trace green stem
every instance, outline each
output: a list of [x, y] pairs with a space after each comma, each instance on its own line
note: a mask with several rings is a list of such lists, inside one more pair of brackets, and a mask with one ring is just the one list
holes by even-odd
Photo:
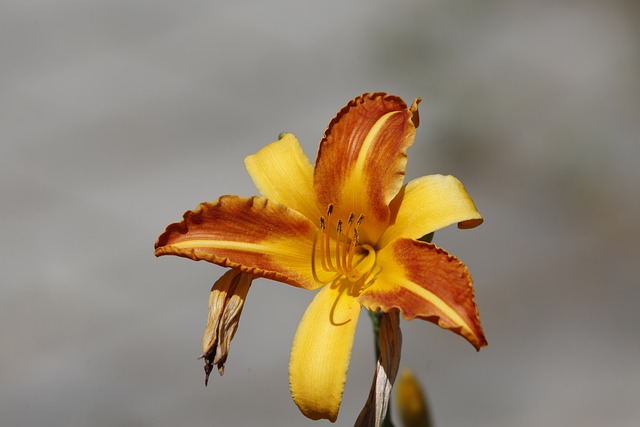
[[380, 348], [379, 337], [380, 323], [382, 312], [380, 311], [373, 311], [367, 310], [372, 322], [373, 328], [374, 338], [375, 352], [376, 362], [380, 356]]
[[433, 239], [434, 235], [434, 232], [427, 234], [418, 239], [419, 240], [424, 242], [431, 243]]

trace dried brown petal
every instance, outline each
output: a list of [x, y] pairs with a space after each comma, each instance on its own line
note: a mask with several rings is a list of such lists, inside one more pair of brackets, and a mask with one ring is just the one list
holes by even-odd
[[402, 338], [399, 323], [399, 312], [395, 310], [388, 313], [383, 313], [381, 317], [379, 335], [380, 352], [373, 381], [367, 401], [356, 422], [354, 427], [368, 427], [373, 426], [378, 427], [382, 425], [387, 412], [388, 404], [394, 382], [397, 375], [401, 352]]
[[203, 356], [205, 360], [205, 386], [208, 382], [209, 375], [215, 364], [221, 376], [224, 372], [224, 365], [228, 356], [230, 344], [237, 330], [245, 299], [254, 276], [235, 270], [229, 270], [213, 285], [209, 298], [209, 311], [208, 320], [202, 340]]

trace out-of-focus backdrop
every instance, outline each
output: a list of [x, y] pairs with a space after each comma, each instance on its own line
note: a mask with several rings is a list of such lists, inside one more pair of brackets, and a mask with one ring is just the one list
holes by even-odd
[[[206, 389], [199, 354], [210, 286], [223, 271], [213, 265], [153, 255], [153, 243], [165, 226], [199, 203], [226, 194], [256, 194], [242, 160], [287, 131], [297, 134], [311, 160], [329, 119], [351, 98], [365, 91], [388, 91], [409, 101], [422, 96], [420, 129], [409, 155], [408, 179], [435, 172], [457, 175], [465, 185], [487, 220], [480, 228], [462, 231], [452, 227], [437, 233], [434, 241], [465, 261], [474, 277], [477, 299], [489, 346], [478, 353], [460, 337], [424, 322], [404, 322], [403, 366], [414, 369], [427, 391], [436, 426], [636, 426], [640, 417], [639, 240], [640, 190], [640, 9], [635, 1], [434, 0], [426, 1], [164, 1], [6, 0], [0, 3], [0, 419], [2, 426], [311, 426], [290, 400], [287, 377], [289, 347], [298, 322], [313, 293], [261, 279], [252, 287], [223, 378], [214, 375]], [[352, 425], [366, 398], [374, 367], [371, 329], [365, 316], [361, 319], [338, 425]]]

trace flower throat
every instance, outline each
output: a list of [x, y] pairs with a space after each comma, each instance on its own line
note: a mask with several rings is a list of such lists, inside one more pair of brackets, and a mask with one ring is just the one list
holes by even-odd
[[[352, 283], [360, 281], [365, 282], [375, 264], [375, 250], [369, 245], [360, 245], [358, 229], [364, 221], [363, 213], [355, 221], [355, 214], [351, 213], [346, 223], [346, 230], [342, 230], [345, 224], [340, 218], [334, 227], [331, 218], [333, 211], [333, 203], [328, 206], [326, 217], [320, 216], [320, 230], [316, 232], [313, 246], [312, 267], [314, 278], [318, 283], [326, 284], [341, 279], [346, 279]], [[317, 274], [316, 257], [319, 257], [322, 270], [329, 273], [334, 273], [329, 280], [321, 280]]]

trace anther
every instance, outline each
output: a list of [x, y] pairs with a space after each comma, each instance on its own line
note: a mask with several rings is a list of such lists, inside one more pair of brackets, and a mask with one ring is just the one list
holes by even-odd
[[358, 226], [360, 226], [364, 220], [364, 214], [361, 214], [356, 224]]
[[333, 204], [329, 204], [327, 214], [328, 217], [331, 216], [333, 209]]

